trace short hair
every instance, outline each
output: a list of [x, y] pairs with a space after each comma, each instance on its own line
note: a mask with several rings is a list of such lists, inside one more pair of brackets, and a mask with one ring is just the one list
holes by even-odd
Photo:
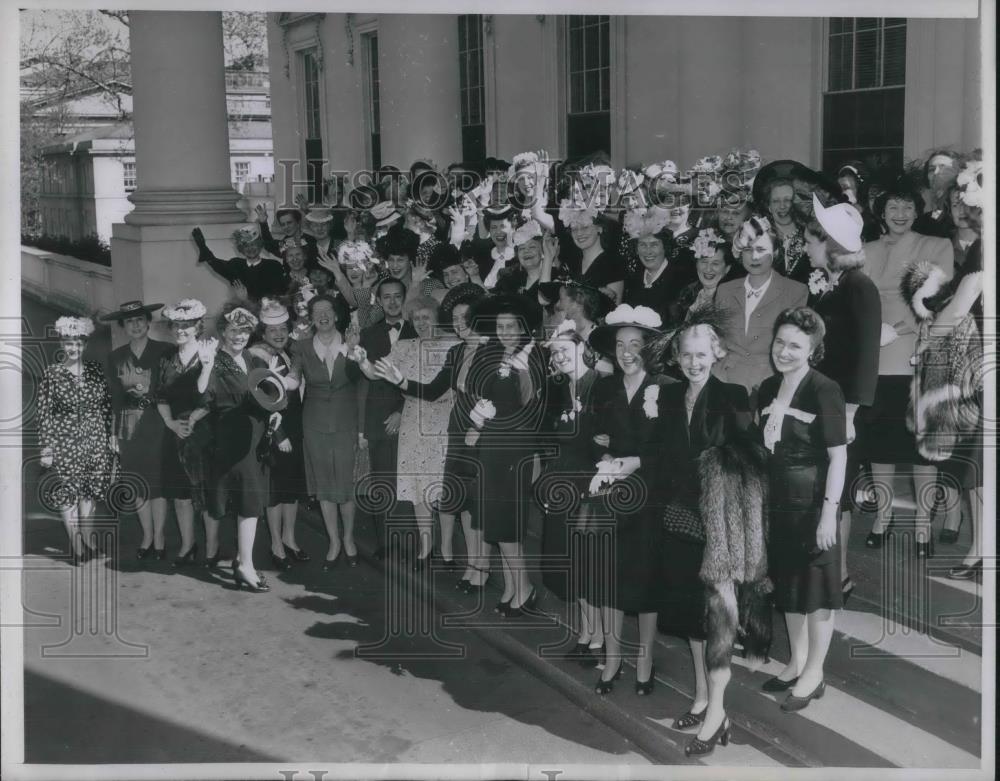
[[779, 247], [779, 242], [776, 231], [773, 225], [769, 220], [763, 222], [755, 216], [752, 215], [741, 225], [739, 231], [742, 231], [743, 225], [749, 225], [754, 233], [755, 239], [766, 235], [770, 238], [773, 247], [776, 252]]
[[431, 274], [440, 275], [446, 268], [457, 265], [462, 265], [463, 261], [462, 253], [453, 245], [447, 242], [440, 242], [432, 251], [428, 260], [428, 267]]
[[829, 235], [818, 221], [814, 219], [806, 224], [805, 233], [809, 234], [825, 244], [828, 267], [831, 271], [841, 271], [864, 266], [866, 259], [864, 247], [855, 252], [848, 251], [833, 238]]
[[405, 256], [414, 262], [419, 246], [419, 237], [415, 233], [398, 224], [391, 227], [388, 232], [376, 242], [376, 252], [382, 257], [386, 259], [392, 255]]
[[927, 156], [922, 166], [923, 180], [923, 184], [929, 184], [930, 164], [935, 157], [942, 156], [950, 158], [954, 163], [956, 174], [960, 171], [965, 160], [965, 156], [951, 149], [943, 148], [939, 148], [931, 151]]
[[566, 294], [573, 302], [581, 306], [584, 316], [591, 322], [596, 322], [601, 316], [604, 309], [603, 294], [598, 290], [592, 287], [570, 283], [565, 285]]
[[332, 307], [334, 314], [334, 322], [336, 330], [343, 335], [350, 324], [351, 314], [349, 306], [342, 297], [325, 293], [313, 297], [308, 303], [308, 313], [311, 320], [313, 319], [315, 306], [322, 302], [328, 302]]
[[430, 296], [419, 296], [406, 303], [404, 307], [404, 316], [408, 319], [412, 319], [412, 316], [415, 312], [426, 309], [432, 312], [436, 321], [439, 312], [440, 304], [437, 300]]
[[889, 200], [912, 201], [918, 216], [924, 212], [924, 201], [919, 191], [905, 177], [901, 177], [895, 181], [889, 184], [876, 200], [874, 207], [875, 213], [877, 217], [884, 219], [885, 210]]
[[824, 322], [819, 314], [809, 307], [797, 307], [787, 309], [780, 313], [775, 322], [772, 333], [772, 342], [778, 331], [783, 325], [791, 325], [799, 329], [809, 337], [812, 349], [809, 359], [810, 366], [815, 366], [821, 363], [824, 355], [824, 341], [826, 330]]
[[296, 222], [297, 223], [301, 224], [302, 219], [302, 215], [300, 210], [296, 208], [285, 208], [277, 210], [275, 217], [276, 222], [280, 224], [281, 218], [286, 215], [292, 215]]
[[373, 293], [377, 301], [380, 297], [381, 293], [383, 287], [390, 284], [395, 284], [399, 285], [403, 292], [404, 298], [408, 289], [402, 280], [389, 276], [378, 281], [374, 288]]
[[722, 339], [714, 327], [707, 323], [696, 323], [679, 328], [675, 338], [671, 339], [670, 356], [673, 363], [679, 364], [681, 342], [688, 335], [694, 336], [709, 335], [711, 351], [716, 361], [720, 360], [726, 356], [727, 352]]
[[238, 300], [236, 301], [229, 301], [224, 304], [222, 309], [216, 318], [215, 324], [216, 332], [221, 335], [230, 324], [226, 317], [237, 308], [248, 310], [257, 317], [259, 313], [255, 305], [245, 300]]
[[153, 318], [152, 313], [148, 310], [143, 310], [139, 313], [119, 318], [116, 321], [120, 328], [124, 328], [125, 320], [131, 319], [135, 317], [144, 316], [148, 324], [151, 323]]
[[762, 199], [761, 208], [768, 211], [772, 193], [775, 188], [781, 186], [786, 186], [790, 188], [794, 191], [794, 185], [792, 179], [783, 177], [775, 177], [767, 182], [762, 189]]

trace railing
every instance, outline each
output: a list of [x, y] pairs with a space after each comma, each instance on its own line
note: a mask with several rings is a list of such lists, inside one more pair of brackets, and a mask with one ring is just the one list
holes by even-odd
[[231, 71], [226, 73], [226, 89], [231, 90], [255, 88], [269, 88], [269, 73], [265, 71]]

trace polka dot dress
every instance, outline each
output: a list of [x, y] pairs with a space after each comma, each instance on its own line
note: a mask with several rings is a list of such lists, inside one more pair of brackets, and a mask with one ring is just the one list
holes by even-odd
[[82, 375], [79, 379], [61, 364], [55, 364], [46, 368], [42, 378], [39, 401], [40, 445], [53, 451], [53, 472], [59, 477], [46, 489], [45, 504], [51, 507], [63, 508], [71, 506], [81, 499], [103, 500], [107, 494], [115, 464], [115, 456], [109, 448], [109, 436], [111, 432], [111, 402], [109, 389], [100, 365], [85, 361]]

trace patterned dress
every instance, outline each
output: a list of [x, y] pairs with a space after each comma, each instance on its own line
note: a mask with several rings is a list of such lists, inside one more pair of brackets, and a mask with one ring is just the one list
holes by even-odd
[[109, 438], [112, 432], [111, 395], [101, 367], [98, 363], [86, 361], [79, 379], [61, 364], [50, 365], [43, 373], [39, 396], [40, 443], [42, 448], [51, 450], [53, 457], [52, 468], [58, 480], [44, 488], [43, 500], [46, 506], [63, 509], [72, 506], [82, 499], [104, 500], [118, 459], [109, 448]]
[[[450, 390], [435, 400], [419, 400], [411, 396], [406, 398], [400, 419], [397, 464], [397, 500], [430, 505], [440, 499], [448, 439], [448, 423], [453, 400]], [[404, 377], [425, 383], [434, 379], [444, 366], [449, 349], [457, 343], [454, 339], [401, 339], [393, 346], [388, 359], [398, 367]]]

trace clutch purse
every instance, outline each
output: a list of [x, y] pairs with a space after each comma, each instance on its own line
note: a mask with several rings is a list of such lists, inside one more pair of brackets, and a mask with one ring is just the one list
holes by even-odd
[[663, 516], [663, 530], [672, 534], [690, 540], [704, 543], [706, 539], [703, 525], [699, 514], [691, 509], [675, 504], [670, 504], [665, 508]]

